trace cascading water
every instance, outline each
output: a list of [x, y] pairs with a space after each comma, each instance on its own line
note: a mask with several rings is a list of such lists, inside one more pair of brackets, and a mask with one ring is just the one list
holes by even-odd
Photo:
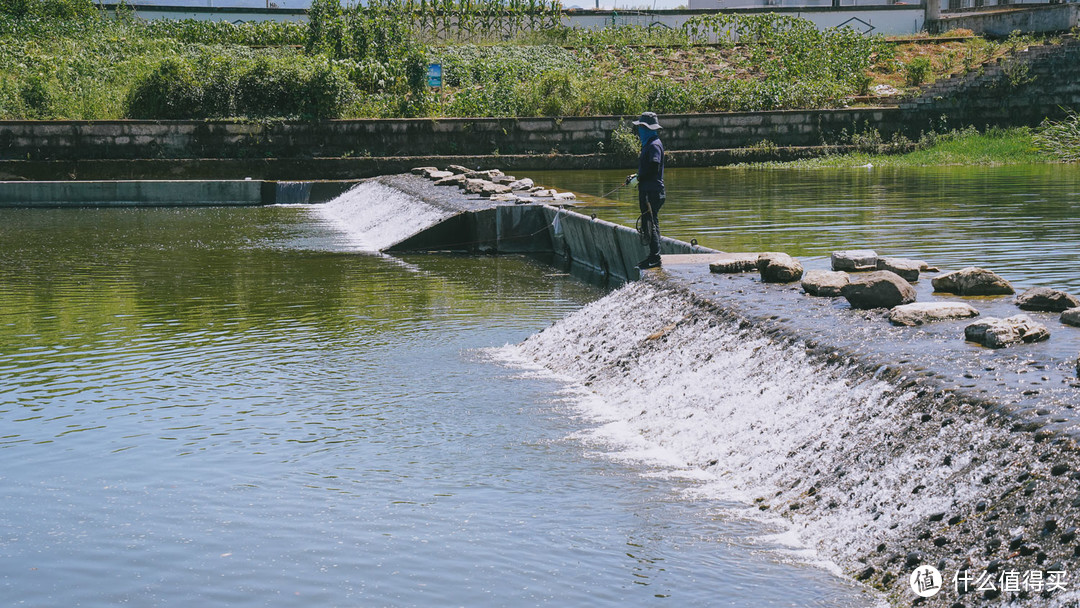
[[800, 538], [859, 579], [887, 592], [892, 602], [907, 604], [916, 597], [909, 587], [909, 574], [922, 563], [937, 566], [947, 586], [929, 605], [953, 606], [956, 601], [1021, 599], [1028, 605], [1076, 605], [1078, 583], [1071, 580], [1044, 597], [1037, 588], [1023, 593], [957, 590], [956, 581], [981, 572], [998, 576], [1009, 566], [1020, 572], [1067, 572], [1070, 561], [1080, 552], [1072, 529], [1080, 502], [1063, 471], [1076, 471], [1076, 457], [1062, 440], [1048, 441], [1010, 427], [1008, 420], [991, 418], [981, 406], [937, 392], [913, 379], [875, 374], [850, 361], [823, 360], [801, 345], [772, 338], [677, 289], [658, 284], [634, 283], [588, 306], [524, 342], [498, 351], [500, 359], [521, 366], [539, 366], [571, 382], [579, 409], [598, 423], [587, 440], [601, 442], [616, 458], [637, 458], [702, 479], [699, 491], [752, 505], [762, 512], [786, 516]]
[[401, 241], [454, 215], [454, 211], [437, 207], [398, 189], [373, 181], [368, 181], [358, 185], [327, 203], [311, 208], [316, 217], [344, 235], [343, 245], [361, 251], [381, 251]]

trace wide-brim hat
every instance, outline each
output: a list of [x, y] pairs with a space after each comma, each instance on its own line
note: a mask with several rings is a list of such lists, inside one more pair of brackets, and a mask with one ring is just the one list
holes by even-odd
[[633, 121], [632, 125], [643, 126], [652, 130], [658, 130], [662, 128], [658, 121], [657, 115], [653, 112], [643, 112], [637, 121]]

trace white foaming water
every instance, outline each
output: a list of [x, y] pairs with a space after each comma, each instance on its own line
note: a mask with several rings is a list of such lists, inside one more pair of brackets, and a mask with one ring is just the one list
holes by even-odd
[[436, 207], [396, 189], [374, 181], [369, 181], [357, 185], [331, 201], [312, 207], [313, 212], [316, 217], [344, 235], [345, 239], [341, 244], [347, 248], [360, 251], [381, 251], [451, 216], [454, 212]]
[[774, 519], [781, 513], [792, 529], [783, 539], [795, 543], [793, 554], [813, 563], [821, 559], [796, 546], [819, 549], [827, 567], [831, 561], [850, 572], [860, 568], [859, 561], [884, 542], [903, 552], [916, 524], [931, 513], [971, 507], [988, 489], [979, 480], [1006, 461], [1031, 460], [1030, 445], [987, 421], [976, 406], [961, 404], [933, 411], [934, 424], [922, 424], [926, 402], [888, 382], [869, 377], [848, 365], [820, 363], [799, 346], [778, 342], [753, 329], [742, 329], [680, 292], [642, 282], [630, 284], [571, 315], [521, 344], [502, 348], [496, 355], [511, 365], [540, 367], [566, 380], [578, 410], [598, 423], [580, 439], [599, 446], [613, 458], [638, 460], [656, 470], [700, 480], [687, 497], [743, 501], [751, 512]]

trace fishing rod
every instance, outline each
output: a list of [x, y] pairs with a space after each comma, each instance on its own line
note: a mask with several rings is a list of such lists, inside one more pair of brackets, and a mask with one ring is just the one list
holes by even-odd
[[[646, 199], [647, 210], [639, 215], [635, 222], [635, 230], [643, 243], [648, 243], [649, 239], [648, 233], [646, 232], [644, 220], [647, 214], [652, 215], [651, 205]], [[601, 198], [607, 198], [617, 191], [626, 186], [636, 182], [637, 175], [633, 174], [627, 178], [624, 182], [618, 185], [610, 191], [602, 195]]]
[[610, 191], [600, 196], [600, 198], [607, 198], [614, 193], [624, 187], [633, 183], [636, 179], [636, 173], [626, 179], [624, 182], [618, 185]]
[[607, 198], [614, 193], [622, 188], [628, 184], [624, 183], [620, 184], [610, 191], [600, 196], [602, 197], [599, 198]]

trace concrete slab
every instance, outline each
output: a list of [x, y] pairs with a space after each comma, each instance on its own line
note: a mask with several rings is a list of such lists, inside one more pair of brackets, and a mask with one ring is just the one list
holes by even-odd
[[[1077, 377], [1076, 358], [1080, 348], [1080, 329], [1061, 324], [1058, 313], [1025, 313], [1051, 330], [1050, 341], [995, 350], [965, 341], [964, 327], [979, 318], [1012, 316], [1020, 313], [1013, 296], [963, 297], [934, 292], [929, 280], [914, 284], [919, 302], [966, 302], [982, 313], [974, 319], [948, 320], [916, 327], [897, 327], [890, 324], [887, 309], [853, 310], [844, 298], [820, 298], [807, 296], [798, 283], [782, 285], [764, 284], [756, 273], [711, 274], [707, 264], [695, 262], [698, 256], [665, 256], [663, 272], [648, 272], [646, 278], [684, 289], [772, 335], [790, 339], [830, 358], [845, 357], [871, 369], [888, 370], [890, 374], [925, 381], [946, 393], [984, 405], [990, 411], [1013, 416], [1018, 423], [1031, 424], [1050, 433], [1080, 438], [1080, 415], [1075, 408], [1080, 402], [1080, 381]], [[829, 269], [828, 258], [801, 259], [807, 269]]]
[[707, 266], [712, 263], [727, 259], [731, 255], [720, 252], [712, 254], [669, 254], [661, 256], [663, 266], [692, 265], [702, 265]]

